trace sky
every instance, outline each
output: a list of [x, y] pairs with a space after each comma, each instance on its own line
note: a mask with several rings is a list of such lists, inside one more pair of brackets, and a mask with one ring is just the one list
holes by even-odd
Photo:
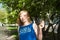
[[2, 8], [2, 3], [0, 3], [0, 8]]
[[6, 11], [6, 9], [1, 6], [3, 6], [1, 2], [0, 4], [0, 10], [2, 11]]

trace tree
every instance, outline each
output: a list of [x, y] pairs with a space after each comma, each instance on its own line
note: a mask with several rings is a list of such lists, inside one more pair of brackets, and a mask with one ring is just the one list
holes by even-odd
[[[59, 7], [58, 6], [60, 3], [59, 1], [60, 1], [60, 0], [5, 0], [1, 0], [1, 3], [7, 6], [4, 7], [6, 7], [9, 13], [14, 12], [16, 13], [14, 15], [13, 13], [14, 17], [18, 17], [17, 16], [20, 10], [25, 9], [29, 11], [32, 17], [37, 17], [45, 19], [49, 18], [47, 16], [47, 12], [49, 15], [49, 16], [53, 15], [51, 14], [57, 11], [59, 11]], [[56, 4], [56, 5], [55, 6], [55, 4]], [[57, 10], [57, 8], [58, 8], [58, 9]], [[11, 15], [11, 16], [12, 16], [13, 15]], [[16, 20], [16, 19], [15, 18], [15, 20]]]
[[6, 20], [7, 14], [6, 16], [7, 12], [5, 11], [0, 9], [0, 22], [4, 23]]

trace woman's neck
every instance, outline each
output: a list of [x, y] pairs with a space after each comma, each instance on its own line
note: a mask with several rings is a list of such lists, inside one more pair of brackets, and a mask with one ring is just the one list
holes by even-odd
[[23, 25], [23, 26], [28, 25], [32, 22], [30, 21], [26, 21]]

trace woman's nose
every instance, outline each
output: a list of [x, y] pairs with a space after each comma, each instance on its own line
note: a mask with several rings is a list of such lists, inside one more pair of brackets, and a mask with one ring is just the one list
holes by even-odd
[[26, 17], [21, 17], [21, 20], [24, 20], [25, 18]]

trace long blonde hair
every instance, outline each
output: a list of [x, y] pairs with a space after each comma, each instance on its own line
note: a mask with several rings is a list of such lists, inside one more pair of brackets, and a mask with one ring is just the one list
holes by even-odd
[[30, 17], [29, 12], [26, 10], [21, 10], [18, 15], [17, 22], [19, 26], [22, 25], [23, 25], [23, 23], [20, 19], [20, 14], [21, 16], [22, 12], [26, 12], [28, 17]]

